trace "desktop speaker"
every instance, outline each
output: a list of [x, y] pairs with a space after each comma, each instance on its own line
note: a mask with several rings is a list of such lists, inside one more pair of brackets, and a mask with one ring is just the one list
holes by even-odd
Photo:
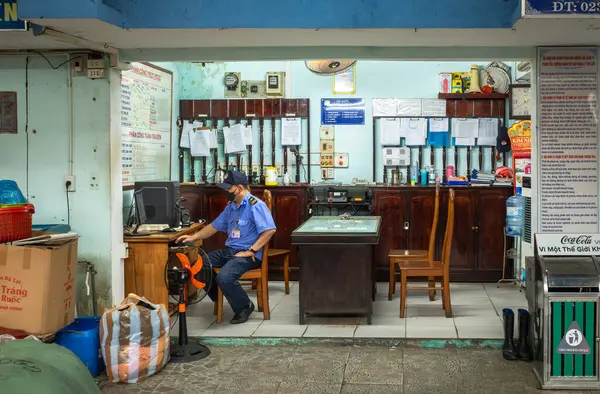
[[191, 219], [189, 210], [183, 206], [180, 207], [181, 219], [181, 226], [184, 227], [190, 227], [191, 223]]

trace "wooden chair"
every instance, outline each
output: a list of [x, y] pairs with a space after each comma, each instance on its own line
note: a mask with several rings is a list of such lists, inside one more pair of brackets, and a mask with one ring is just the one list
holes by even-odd
[[[285, 287], [285, 294], [290, 294], [289, 279], [289, 264], [290, 250], [282, 249], [275, 249], [269, 248], [268, 254], [269, 260], [271, 262], [275, 259], [279, 259], [283, 258], [284, 281]], [[263, 199], [266, 204], [272, 213], [273, 200], [270, 191], [266, 190], [263, 193]], [[252, 290], [256, 289], [257, 284], [255, 279], [252, 283]], [[248, 191], [250, 191], [250, 187], [248, 185]], [[269, 197], [267, 200], [267, 193], [268, 192]]]
[[[289, 264], [290, 250], [282, 249], [275, 249], [269, 248], [268, 255], [269, 261], [272, 261], [274, 259], [278, 259], [283, 258], [284, 281], [285, 287], [285, 294], [290, 294], [289, 279]], [[264, 190], [264, 200], [270, 211], [272, 211], [272, 198], [271, 194], [269, 190]], [[267, 197], [267, 192], [268, 194], [268, 200]]]
[[[453, 237], [454, 225], [454, 190], [450, 188], [449, 193], [447, 221], [443, 243], [441, 261], [434, 261], [433, 259], [429, 261], [404, 261], [399, 264], [401, 274], [400, 311], [400, 316], [402, 319], [405, 315], [407, 290], [422, 290], [427, 289], [431, 292], [431, 284], [427, 287], [408, 287], [407, 281], [408, 277], [428, 277], [430, 278], [441, 277], [441, 286], [443, 306], [447, 318], [452, 317], [449, 282], [449, 275], [450, 255]], [[434, 289], [436, 288], [434, 281]]]
[[[268, 293], [268, 276], [269, 246], [268, 244], [263, 247], [263, 258], [261, 262], [261, 267], [259, 268], [248, 271], [241, 276], [238, 280], [247, 280], [256, 281], [256, 286], [258, 310], [263, 312], [264, 320], [270, 320], [270, 311]], [[215, 307], [217, 316], [216, 321], [218, 323], [222, 323], [223, 307], [223, 294], [220, 288], [218, 288], [218, 292], [217, 301]], [[263, 194], [265, 203], [272, 204], [272, 197], [269, 190], [265, 190]], [[219, 272], [221, 268], [215, 268], [215, 274]]]
[[[395, 290], [396, 278], [395, 280], [396, 268], [401, 262], [410, 261], [430, 261], [434, 258], [435, 252], [435, 244], [439, 214], [439, 206], [440, 188], [438, 184], [435, 191], [434, 213], [430, 233], [428, 250], [391, 250], [388, 255], [389, 259], [389, 288], [388, 299], [392, 300]], [[430, 301], [435, 301], [435, 290], [429, 290], [429, 297]], [[431, 288], [435, 288], [435, 283], [434, 278], [429, 278], [429, 284]]]

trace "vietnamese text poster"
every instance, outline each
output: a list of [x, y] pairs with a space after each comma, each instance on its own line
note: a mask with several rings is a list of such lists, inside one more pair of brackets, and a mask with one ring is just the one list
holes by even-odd
[[171, 173], [171, 148], [172, 86], [172, 73], [141, 63], [133, 63], [131, 70], [123, 71], [121, 82], [121, 108], [122, 154], [122, 182], [124, 187], [134, 185], [136, 181], [156, 181], [169, 180]]
[[541, 233], [598, 233], [598, 168], [597, 153], [598, 127], [597, 104], [598, 83], [597, 48], [545, 48], [540, 50], [539, 63], [539, 109], [538, 141], [540, 164], [540, 187], [539, 192]]

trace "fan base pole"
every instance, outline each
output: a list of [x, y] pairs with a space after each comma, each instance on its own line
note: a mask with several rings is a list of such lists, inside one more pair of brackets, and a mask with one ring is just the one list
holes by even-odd
[[172, 344], [170, 354], [172, 363], [185, 363], [199, 360], [208, 357], [211, 353], [208, 347], [194, 342], [190, 343], [188, 338], [187, 329], [187, 325], [185, 309], [185, 305], [179, 310], [179, 337], [178, 344]]
[[172, 345], [170, 354], [171, 358], [170, 362], [175, 363], [186, 363], [195, 361], [203, 359], [209, 356], [211, 353], [209, 348], [201, 344], [192, 342], [185, 345], [180, 345], [178, 344]]

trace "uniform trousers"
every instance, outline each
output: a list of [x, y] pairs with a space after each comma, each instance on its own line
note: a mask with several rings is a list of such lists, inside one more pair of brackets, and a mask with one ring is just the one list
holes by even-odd
[[[208, 291], [208, 295], [214, 303], [217, 299], [218, 291], [217, 285], [220, 288], [235, 314], [239, 314], [250, 305], [250, 299], [238, 281], [241, 276], [246, 272], [250, 270], [259, 268], [262, 261], [256, 258], [254, 260], [250, 257], [235, 257], [236, 253], [244, 251], [227, 247], [223, 249], [218, 250], [208, 253], [208, 257], [213, 268], [222, 268], [217, 275], [211, 275], [212, 279], [211, 283], [207, 283]], [[204, 267], [208, 268], [206, 263]]]

